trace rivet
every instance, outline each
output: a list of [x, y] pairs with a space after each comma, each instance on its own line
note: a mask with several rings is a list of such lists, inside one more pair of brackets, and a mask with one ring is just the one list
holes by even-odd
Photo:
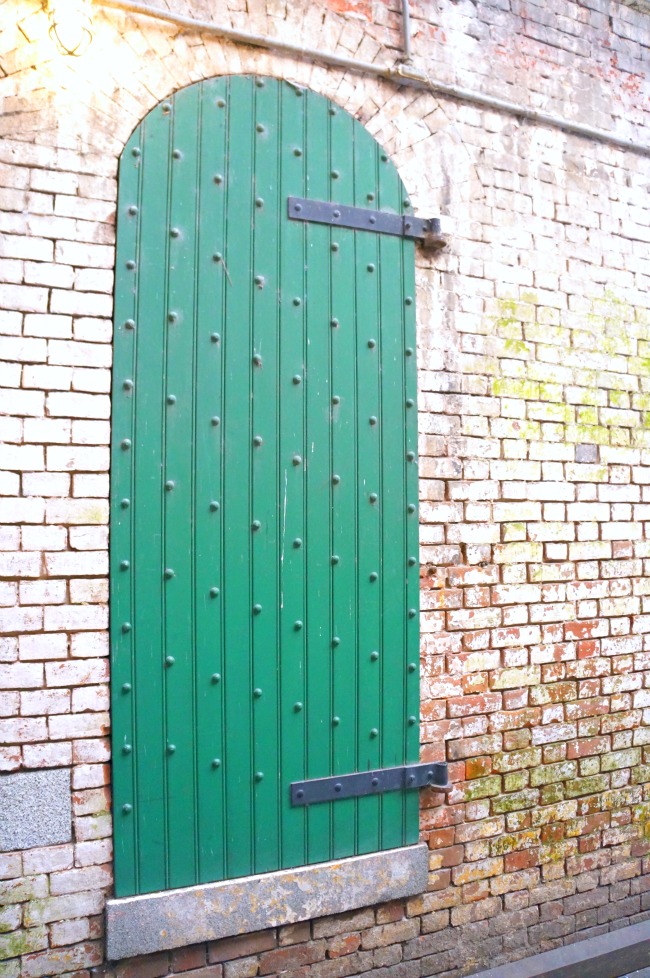
[[294, 385], [298, 385], [300, 384], [302, 379], [300, 375], [297, 374], [293, 376], [292, 381]]
[[293, 542], [293, 547], [296, 549], [300, 549], [302, 546], [302, 539], [298, 538], [295, 538]]
[[220, 423], [220, 419], [219, 416], [214, 416], [211, 418], [211, 422], [210, 422], [213, 427], [218, 427]]
[[124, 498], [121, 500], [121, 504], [120, 504], [122, 509], [126, 509], [129, 508], [130, 504], [130, 500], [128, 498]]
[[298, 97], [302, 97], [304, 93], [302, 89], [298, 87], [295, 87], [294, 90], [296, 96]]
[[122, 693], [126, 694], [130, 692], [132, 688], [132, 687], [131, 683], [125, 682], [124, 684], [123, 682], [121, 689]]
[[412, 305], [413, 301], [413, 299], [411, 296], [407, 296], [405, 299], [405, 304], [408, 306]]
[[294, 624], [294, 628], [296, 631], [300, 631], [303, 627], [303, 623], [301, 620], [297, 620]]
[[256, 126], [256, 131], [259, 133], [263, 133], [265, 132], [265, 128], [263, 124], [258, 123]]
[[337, 115], [337, 109], [333, 107], [330, 107], [329, 112], [330, 116], [334, 116]]
[[258, 531], [261, 527], [261, 522], [258, 520], [254, 520], [251, 525], [253, 531]]
[[415, 566], [415, 565], [417, 561], [415, 556], [409, 556], [408, 561], [408, 566]]
[[165, 657], [165, 662], [166, 666], [171, 667], [175, 663], [175, 659], [173, 656], [169, 655]]
[[163, 112], [163, 113], [167, 113], [171, 111], [171, 104], [168, 102], [164, 102], [161, 107]]
[[298, 203], [297, 202], [294, 206], [294, 212], [299, 213], [302, 211], [302, 205]]
[[171, 394], [167, 396], [167, 404], [172, 405], [176, 404], [176, 396], [172, 394]]
[[173, 238], [178, 238], [180, 234], [180, 232], [178, 228], [171, 228], [170, 231], [170, 236]]
[[219, 684], [219, 683], [221, 679], [221, 675], [218, 673], [216, 673], [211, 676], [211, 682], [214, 684]]
[[130, 205], [128, 209], [129, 216], [130, 215], [135, 215], [138, 213], [138, 209], [136, 205]]
[[373, 201], [375, 198], [375, 194], [373, 193], [368, 193], [367, 196], [367, 200], [369, 201]]
[[120, 569], [124, 571], [129, 569], [131, 563], [127, 560], [122, 560], [120, 564]]
[[301, 306], [302, 300], [298, 297], [294, 297], [293, 302], [293, 306], [297, 307]]
[[221, 760], [218, 758], [214, 758], [211, 763], [212, 768], [217, 769], [221, 766]]
[[255, 604], [252, 610], [254, 615], [258, 615], [262, 613], [262, 608], [261, 604]]
[[258, 783], [262, 781], [264, 777], [264, 776], [263, 772], [256, 772], [255, 775], [255, 781]]
[[210, 337], [211, 342], [216, 344], [220, 342], [220, 334], [218, 333], [212, 333]]
[[124, 328], [128, 330], [134, 330], [135, 328], [135, 321], [131, 319], [127, 319], [124, 323]]
[[376, 222], [376, 216], [374, 215], [370, 215], [369, 219], [369, 223], [373, 226]]
[[253, 356], [252, 360], [254, 365], [259, 366], [263, 365], [262, 364], [262, 357], [258, 354], [257, 354]]
[[408, 723], [411, 727], [417, 723], [417, 717], [412, 715], [408, 717]]
[[295, 148], [293, 152], [295, 157], [301, 157], [302, 155], [302, 150], [299, 148]]
[[169, 480], [165, 482], [165, 488], [167, 492], [172, 491], [175, 487], [175, 483], [173, 480]]
[[164, 571], [164, 578], [168, 580], [172, 579], [175, 575], [175, 572], [170, 568], [166, 568]]
[[131, 152], [133, 157], [140, 157], [141, 153], [141, 152], [140, 148], [136, 147], [134, 147]]
[[215, 184], [220, 185], [223, 181], [223, 175], [219, 174], [216, 174], [213, 179]]
[[[340, 719], [337, 715], [332, 718], [332, 725], [337, 727], [340, 723]], [[340, 790], [340, 784], [337, 789]]]
[[209, 507], [210, 511], [215, 512], [219, 510], [220, 506], [219, 502], [215, 500], [212, 500]]
[[134, 270], [136, 266], [136, 262], [132, 260], [128, 260], [125, 264], [127, 269], [130, 270]]
[[298, 466], [302, 463], [302, 459], [300, 455], [296, 454], [297, 455], [294, 455], [292, 459], [292, 463], [294, 466]]
[[265, 83], [264, 79], [260, 78], [257, 78], [255, 82], [256, 86], [256, 87], [261, 88], [265, 87]]
[[261, 698], [263, 692], [261, 688], [255, 688], [253, 692], [254, 697], [258, 699]]
[[131, 813], [132, 809], [132, 805], [131, 805], [127, 803], [122, 806], [122, 810], [123, 814], [127, 814]]
[[172, 311], [172, 312], [168, 313], [168, 314], [167, 318], [169, 323], [176, 323], [178, 319], [178, 317], [177, 313]]
[[131, 446], [131, 440], [127, 438], [125, 438], [120, 443], [122, 450], [128, 450]]
[[255, 203], [256, 207], [261, 208], [264, 206], [264, 202], [263, 198], [258, 197], [257, 199], [256, 197]]
[[377, 417], [372, 415], [369, 419], [369, 424], [374, 427], [377, 423]]
[[176, 751], [176, 746], [173, 744], [168, 744], [167, 747], [167, 752], [168, 754], [172, 754]]
[[411, 619], [415, 618], [417, 614], [417, 610], [413, 608], [410, 608], [408, 612], [408, 617]]
[[413, 350], [411, 347], [407, 347], [405, 350], [405, 354], [408, 358], [409, 357], [413, 355]]
[[225, 100], [222, 98], [217, 98], [216, 103], [217, 107], [221, 108], [225, 107]]
[[382, 162], [386, 162], [388, 161], [388, 157], [386, 154], [382, 154], [381, 156], [381, 160]]
[[176, 149], [175, 149], [172, 154], [173, 158], [176, 160], [178, 160], [182, 158], [182, 154], [180, 150]]
[[331, 643], [332, 647], [338, 647], [340, 644], [341, 639], [337, 636], [333, 638]]
[[379, 780], [377, 777], [373, 777], [371, 780], [371, 784], [373, 787], [377, 787], [379, 784]]
[[367, 341], [368, 348], [373, 349], [376, 345], [376, 341], [372, 338]]
[[379, 658], [379, 652], [375, 650], [373, 650], [370, 654], [370, 660], [374, 662], [378, 660]]
[[331, 251], [334, 252], [338, 252], [339, 248], [339, 244], [335, 242], [334, 241], [331, 245]]
[[335, 170], [334, 170], [332, 171], [331, 172], [331, 177], [334, 179], [338, 179], [338, 178], [340, 175], [339, 171]]
[[412, 225], [413, 224], [409, 221], [406, 221], [404, 227], [406, 228], [404, 229], [408, 231], [411, 229]]
[[128, 391], [132, 390], [134, 385], [132, 379], [128, 379], [123, 382], [123, 390]]
[[340, 210], [336, 209], [333, 211], [333, 215], [334, 219], [339, 219], [341, 215], [341, 214]]
[[417, 666], [415, 662], [412, 662], [408, 664], [408, 671], [409, 673], [413, 673], [417, 670]]
[[409, 451], [408, 453], [407, 451], [406, 457], [407, 461], [412, 462], [415, 460], [415, 454], [413, 451]]
[[299, 788], [296, 792], [296, 797], [301, 800], [304, 796], [304, 790]]
[[124, 633], [128, 633], [130, 632], [132, 627], [130, 622], [126, 622], [122, 624], [122, 632]]
[[339, 475], [335, 474], [332, 478], [332, 483], [335, 485], [339, 484], [341, 480]]
[[375, 271], [375, 266], [373, 263], [369, 263], [367, 266], [367, 271], [371, 273]]
[[406, 407], [410, 409], [414, 406], [414, 400], [410, 398], [408, 398], [405, 403], [406, 403]]
[[122, 753], [126, 755], [130, 754], [132, 750], [132, 745], [128, 744], [124, 744], [122, 748]]
[[221, 253], [218, 252], [213, 254], [213, 260], [216, 264], [217, 263], [221, 262], [223, 257]]
[[336, 395], [335, 394], [332, 398], [332, 404], [337, 405], [340, 403], [340, 396]]
[[220, 592], [218, 587], [211, 587], [209, 591], [209, 597], [214, 598], [218, 597]]
[[407, 208], [411, 206], [411, 202], [410, 199], [406, 198], [405, 198], [402, 203], [403, 203], [403, 207]]
[[336, 793], [340, 793], [342, 789], [342, 784], [337, 782], [334, 786], [334, 789]]
[[337, 555], [332, 555], [331, 560], [331, 564], [333, 565], [337, 565], [340, 561], [340, 557]]
[[370, 583], [371, 582], [376, 582], [378, 578], [378, 573], [376, 572], [371, 572], [369, 576]]
[[375, 738], [377, 737], [379, 733], [378, 728], [372, 728], [370, 731], [370, 738]]
[[374, 492], [369, 494], [369, 499], [370, 503], [374, 503], [377, 501], [378, 497], [377, 493], [374, 493]]
[[407, 507], [407, 512], [411, 514], [415, 512], [416, 507], [413, 503], [409, 503]]
[[332, 328], [337, 328], [339, 325], [339, 320], [336, 318], [332, 318], [330, 324]]
[[303, 707], [303, 703], [301, 702], [296, 702], [294, 705], [294, 712], [298, 712], [302, 711]]
[[410, 785], [414, 784], [415, 780], [415, 775], [413, 774], [409, 774], [407, 779], [407, 783]]

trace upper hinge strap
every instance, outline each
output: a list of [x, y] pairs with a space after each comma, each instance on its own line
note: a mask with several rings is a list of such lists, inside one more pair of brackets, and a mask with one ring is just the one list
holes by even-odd
[[416, 240], [431, 248], [443, 248], [446, 243], [441, 234], [440, 218], [423, 219], [410, 215], [401, 215], [385, 211], [350, 206], [312, 199], [288, 196], [288, 215], [290, 219], [387, 234]]

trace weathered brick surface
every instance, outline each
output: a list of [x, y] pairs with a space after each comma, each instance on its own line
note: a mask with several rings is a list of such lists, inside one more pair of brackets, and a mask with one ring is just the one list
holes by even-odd
[[[419, 213], [450, 218], [450, 245], [441, 255], [418, 252], [422, 684], [422, 757], [448, 761], [453, 788], [448, 798], [422, 792], [421, 835], [431, 849], [429, 891], [411, 900], [111, 965], [106, 978], [186, 975], [198, 978], [245, 978], [278, 974], [306, 978], [363, 974], [392, 978], [454, 975], [595, 934], [650, 915], [650, 731], [650, 368], [648, 160], [641, 155], [469, 103], [239, 46], [95, 7], [95, 40], [88, 56], [64, 62], [52, 49], [40, 0], [15, 0], [0, 33], [0, 443], [0, 772], [72, 766], [74, 836], [71, 844], [0, 855], [0, 978], [88, 975], [103, 962], [102, 908], [111, 884], [107, 605], [111, 328], [117, 159], [131, 130], [158, 100], [195, 79], [225, 72], [270, 72], [327, 94], [365, 124], [393, 157]], [[562, 0], [553, 6], [511, 0], [412, 0], [413, 58], [430, 77], [529, 105], [647, 144], [649, 15], [620, 0]], [[380, 0], [229, 1], [216, 12], [202, 0], [170, 7], [365, 61], [391, 61], [401, 44], [399, 5]]]

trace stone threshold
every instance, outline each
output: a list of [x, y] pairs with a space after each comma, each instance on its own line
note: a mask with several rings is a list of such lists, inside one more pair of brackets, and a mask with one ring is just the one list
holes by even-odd
[[107, 960], [113, 961], [242, 934], [329, 915], [422, 893], [427, 889], [429, 849], [422, 844], [313, 865], [226, 881], [130, 897], [108, 900], [106, 906]]
[[650, 966], [650, 920], [649, 920], [567, 945], [479, 973], [474, 973], [473, 978], [620, 978], [628, 973]]

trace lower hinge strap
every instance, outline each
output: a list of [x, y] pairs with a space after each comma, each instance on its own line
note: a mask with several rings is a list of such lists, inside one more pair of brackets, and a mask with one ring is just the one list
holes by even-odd
[[370, 771], [295, 782], [291, 784], [291, 802], [293, 806], [302, 806], [322, 802], [333, 802], [344, 798], [359, 797], [392, 791], [427, 787], [435, 791], [445, 792], [450, 790], [447, 764], [443, 762], [421, 763], [381, 769]]

